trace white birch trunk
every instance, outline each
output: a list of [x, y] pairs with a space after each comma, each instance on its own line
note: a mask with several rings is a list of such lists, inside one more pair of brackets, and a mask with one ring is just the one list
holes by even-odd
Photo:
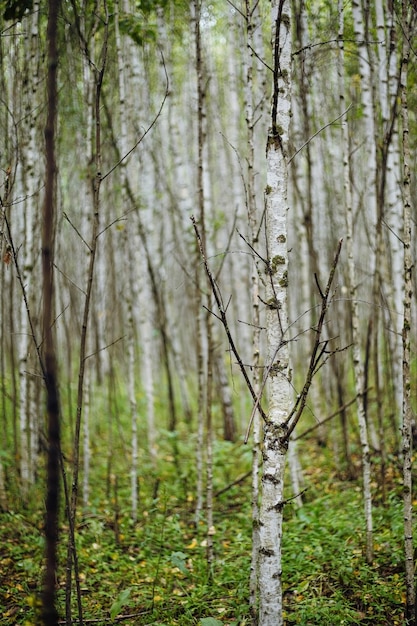
[[[245, 106], [247, 137], [247, 201], [248, 219], [251, 245], [255, 250], [259, 243], [259, 218], [257, 213], [255, 163], [255, 109], [260, 97], [259, 90], [255, 90], [254, 71], [256, 67], [255, 62], [255, 48], [258, 55], [263, 51], [255, 46], [255, 32], [261, 30], [260, 24], [259, 5], [254, 6], [250, 0], [246, 0], [246, 24], [247, 52], [245, 56], [246, 70], [245, 97]], [[262, 427], [261, 418], [257, 410], [253, 420], [252, 453], [252, 545], [250, 579], [250, 607], [255, 610], [257, 597], [260, 541], [259, 536], [259, 472], [261, 461], [261, 449]], [[252, 337], [252, 355], [253, 377], [252, 383], [255, 394], [259, 395], [261, 378], [260, 373], [260, 304], [259, 293], [261, 269], [258, 267], [257, 258], [253, 255], [251, 271], [251, 296], [253, 332]]]
[[[145, 311], [141, 319], [142, 361], [142, 382], [144, 389], [146, 400], [146, 411], [148, 446], [148, 452], [152, 462], [155, 466], [157, 458], [157, 431], [155, 421], [155, 405], [154, 398], [155, 394], [154, 369], [154, 360], [155, 348], [153, 338], [153, 330], [152, 317], [153, 311], [152, 304], [152, 299], [146, 284], [141, 293], [141, 301], [149, 303], [150, 310]], [[142, 276], [146, 276], [147, 269], [144, 262], [143, 272]]]
[[[347, 248], [351, 306], [353, 353], [353, 360], [356, 392], [358, 397], [357, 406], [357, 416], [359, 427], [362, 453], [363, 491], [366, 528], [366, 561], [371, 564], [373, 557], [373, 532], [370, 453], [368, 439], [368, 432], [365, 412], [363, 403], [364, 385], [364, 376], [361, 352], [357, 284], [353, 246], [353, 216], [349, 156], [349, 138], [348, 123], [346, 120], [342, 125], [343, 153], [344, 195], [347, 225]], [[339, 16], [340, 20], [339, 35], [339, 63], [338, 68], [341, 111], [345, 110], [344, 56], [343, 38], [344, 28], [343, 1], [339, 0]]]
[[281, 562], [284, 474], [288, 445], [286, 420], [290, 409], [291, 393], [289, 357], [287, 329], [288, 325], [287, 316], [288, 251], [287, 246], [287, 195], [288, 173], [287, 165], [290, 115], [291, 111], [291, 3], [284, 1], [272, 2], [272, 18], [274, 69], [274, 87], [271, 128], [269, 132], [267, 149], [266, 227], [269, 270], [267, 298], [268, 307], [266, 320], [268, 348], [269, 394], [269, 407], [267, 419], [264, 424], [262, 490], [260, 513], [259, 588], [259, 625], [264, 626], [279, 626], [283, 624], [282, 607]]
[[403, 409], [402, 432], [403, 480], [404, 549], [405, 562], [406, 603], [405, 612], [406, 623], [411, 626], [416, 625], [416, 600], [413, 537], [413, 495], [412, 472], [413, 468], [412, 457], [412, 418], [411, 395], [411, 373], [410, 369], [411, 355], [411, 327], [412, 321], [411, 310], [413, 295], [413, 283], [412, 279], [413, 257], [411, 247], [412, 240], [411, 235], [412, 198], [411, 193], [411, 159], [409, 141], [409, 123], [407, 89], [410, 48], [411, 30], [407, 23], [409, 16], [407, 2], [403, 0], [402, 5], [402, 18], [403, 42], [401, 77], [401, 109], [402, 131], [403, 181], [403, 220], [404, 232], [403, 236], [404, 254], [404, 294], [402, 339], [403, 343]]
[[27, 122], [23, 132], [26, 136], [23, 140], [24, 149], [21, 170], [23, 195], [25, 199], [22, 207], [23, 217], [21, 236], [23, 244], [20, 256], [20, 268], [22, 281], [26, 294], [27, 304], [22, 299], [21, 312], [21, 321], [19, 331], [19, 359], [20, 397], [19, 401], [20, 421], [20, 441], [21, 477], [23, 493], [25, 493], [34, 481], [37, 463], [39, 429], [37, 408], [33, 402], [34, 380], [31, 376], [30, 352], [34, 353], [32, 333], [28, 318], [27, 303], [30, 308], [30, 314], [34, 321], [35, 307], [38, 303], [38, 294], [33, 291], [37, 277], [35, 260], [37, 256], [38, 241], [36, 235], [36, 228], [38, 224], [37, 202], [39, 185], [39, 174], [37, 154], [38, 133], [36, 108], [39, 78], [39, 44], [38, 33], [39, 3], [35, 3], [31, 16], [27, 17], [25, 44], [27, 84], [30, 88], [25, 95], [25, 115]]
[[[138, 444], [138, 413], [136, 395], [136, 357], [135, 336], [136, 322], [134, 312], [136, 291], [135, 287], [137, 266], [136, 247], [136, 234], [135, 229], [128, 228], [124, 229], [124, 241], [125, 253], [128, 259], [128, 273], [125, 287], [127, 311], [127, 384], [131, 423], [131, 508], [133, 521], [137, 521], [138, 499], [138, 484], [137, 480], [139, 451]], [[115, 29], [116, 49], [118, 66], [120, 121], [120, 128], [119, 145], [121, 158], [125, 157], [129, 151], [127, 122], [128, 118], [128, 110], [125, 86], [125, 81], [128, 77], [125, 57], [130, 53], [135, 57], [135, 51], [128, 47], [127, 55], [122, 47], [122, 42], [119, 27], [119, 2], [115, 3]], [[127, 162], [122, 162], [119, 167], [120, 171], [122, 202], [123, 206], [128, 206], [127, 187]], [[144, 268], [143, 278], [147, 275], [146, 268]]]
[[[155, 319], [155, 306], [150, 284], [148, 264], [143, 242], [144, 236], [149, 246], [153, 246], [153, 234], [152, 230], [154, 198], [150, 194], [147, 206], [141, 209], [141, 223], [136, 219], [134, 228], [129, 243], [132, 262], [130, 283], [132, 291], [132, 312], [135, 328], [138, 328], [142, 350], [140, 366], [141, 378], [146, 400], [147, 446], [151, 462], [155, 465], [157, 457], [157, 433], [155, 421], [155, 341], [154, 337]], [[150, 90], [144, 81], [143, 72], [137, 46], [128, 39], [125, 54], [129, 61], [130, 83], [134, 88], [126, 92], [128, 118], [134, 128], [138, 125], [137, 96]], [[145, 191], [147, 196], [153, 191], [154, 181], [153, 173], [139, 151], [139, 165], [130, 160], [132, 170], [128, 185], [133, 186], [134, 192]], [[136, 180], [138, 167], [141, 173], [142, 187], [135, 188], [132, 182]], [[146, 223], [147, 229], [146, 234], [143, 229]], [[155, 256], [152, 250], [151, 257]], [[151, 102], [148, 109], [151, 110]], [[125, 166], [129, 169], [129, 163]]]
[[365, 147], [365, 160], [366, 166], [364, 169], [365, 178], [364, 182], [367, 192], [366, 199], [367, 215], [370, 219], [372, 224], [376, 224], [376, 172], [377, 168], [376, 155], [376, 148], [374, 138], [376, 137], [372, 98], [372, 88], [371, 61], [368, 54], [369, 49], [367, 44], [365, 26], [366, 17], [361, 0], [352, 0], [352, 12], [354, 27], [354, 34], [358, 49], [358, 54], [359, 68], [361, 80], [361, 95], [363, 122], [363, 133], [364, 131], [363, 143]]
[[[389, 318], [388, 325], [392, 331], [388, 335], [392, 357], [393, 371], [393, 385], [398, 417], [401, 415], [403, 398], [402, 387], [402, 347], [401, 342], [402, 312], [401, 308], [403, 288], [402, 278], [403, 264], [403, 248], [402, 244], [403, 232], [402, 218], [403, 204], [401, 193], [401, 187], [398, 183], [397, 177], [401, 167], [400, 146], [397, 123], [395, 122], [388, 147], [386, 171], [386, 204], [385, 211], [388, 228], [387, 237], [390, 253], [385, 261], [388, 265], [387, 297], [389, 304]], [[390, 122], [389, 116], [398, 96], [398, 54], [396, 44], [394, 13], [394, 6], [385, 5], [385, 14], [382, 0], [376, 0], [376, 11], [380, 21], [384, 18], [386, 44], [380, 48], [381, 62], [386, 73], [387, 89], [383, 94], [386, 98], [386, 104], [381, 100], [382, 122], [385, 133], [388, 129]], [[382, 30], [378, 40], [382, 37]]]

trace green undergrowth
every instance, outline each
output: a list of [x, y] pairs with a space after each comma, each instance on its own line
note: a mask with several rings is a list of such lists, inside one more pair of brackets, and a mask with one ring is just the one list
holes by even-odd
[[[91, 494], [88, 507], [79, 513], [76, 534], [84, 624], [156, 625], [244, 626], [251, 624], [248, 598], [251, 546], [250, 469], [251, 448], [219, 442], [215, 445], [214, 562], [209, 571], [206, 561], [206, 529], [203, 516], [196, 526], [194, 519], [195, 500], [194, 439], [176, 435], [165, 435], [156, 469], [144, 460], [139, 471], [139, 504], [137, 521], [132, 521], [130, 510], [130, 477], [123, 465], [126, 461], [121, 452], [108, 481], [105, 474], [106, 462], [96, 457], [91, 482]], [[286, 624], [316, 625], [372, 624], [376, 626], [403, 624], [404, 581], [402, 559], [402, 508], [399, 476], [391, 475], [386, 498], [377, 497], [374, 511], [375, 557], [373, 565], [366, 564], [364, 554], [364, 527], [360, 484], [356, 481], [345, 481], [338, 477], [326, 452], [311, 443], [306, 443], [302, 455], [305, 468], [305, 505], [299, 510], [291, 500], [286, 506], [283, 548], [283, 587]], [[15, 499], [11, 508], [0, 516], [0, 612], [4, 626], [37, 626], [43, 555], [41, 493], [39, 489], [26, 509]], [[65, 569], [67, 525], [62, 513], [60, 555], [60, 569], [57, 580], [58, 600], [61, 619], [65, 624]], [[75, 588], [72, 594], [74, 624], [78, 624]]]

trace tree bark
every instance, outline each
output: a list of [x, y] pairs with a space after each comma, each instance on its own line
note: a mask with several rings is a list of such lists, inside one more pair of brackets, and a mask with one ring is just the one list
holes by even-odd
[[[411, 353], [410, 343], [411, 335], [411, 307], [413, 295], [413, 287], [412, 274], [413, 262], [411, 250], [411, 220], [412, 208], [409, 133], [409, 123], [407, 89], [408, 85], [408, 68], [410, 53], [410, 41], [412, 30], [410, 14], [407, 1], [403, 0], [402, 5], [402, 20], [403, 42], [401, 74], [401, 110], [402, 132], [403, 182], [403, 218], [404, 232], [403, 236], [404, 254], [404, 292], [402, 340], [403, 344], [403, 409], [402, 432], [403, 479], [404, 542], [406, 597], [405, 615], [408, 626], [414, 626], [417, 622], [413, 538], [412, 451], [412, 419], [411, 396], [411, 373], [410, 369]], [[413, 19], [417, 13], [412, 13]], [[415, 18], [411, 21], [415, 24]]]
[[264, 425], [263, 449], [262, 492], [260, 512], [259, 583], [259, 625], [264, 626], [279, 626], [283, 624], [282, 605], [281, 560], [284, 472], [288, 446], [287, 427], [286, 422], [290, 409], [291, 390], [288, 342], [287, 299], [288, 272], [287, 227], [288, 142], [291, 107], [291, 7], [288, 1], [280, 0], [272, 3], [273, 82], [272, 116], [267, 145], [266, 226], [269, 280], [267, 287], [267, 316], [266, 320], [268, 348], [269, 394], [269, 410]]
[[48, 45], [48, 71], [47, 84], [48, 102], [47, 119], [45, 129], [45, 146], [46, 162], [45, 195], [43, 209], [42, 250], [43, 298], [43, 329], [45, 381], [46, 385], [48, 428], [48, 442], [46, 508], [45, 526], [46, 556], [46, 565], [42, 598], [42, 618], [44, 626], [58, 626], [58, 612], [56, 606], [56, 588], [58, 533], [60, 458], [60, 409], [56, 355], [53, 333], [54, 315], [54, 282], [53, 267], [56, 209], [56, 178], [57, 174], [55, 156], [55, 134], [57, 114], [57, 97], [58, 47], [57, 41], [58, 19], [60, 4], [59, 0], [49, 0], [47, 33]]
[[[342, 124], [342, 136], [344, 149], [343, 156], [344, 188], [344, 196], [347, 226], [347, 246], [350, 288], [350, 296], [352, 323], [353, 357], [353, 362], [357, 399], [357, 414], [362, 452], [363, 492], [366, 529], [366, 559], [368, 563], [372, 563], [373, 557], [373, 532], [370, 453], [368, 439], [368, 430], [364, 406], [364, 373], [361, 354], [357, 284], [353, 246], [353, 214], [349, 156], [348, 121]], [[339, 40], [339, 89], [341, 105], [341, 109], [344, 110], [345, 95], [344, 80], [343, 15], [343, 3], [339, 1], [339, 17], [340, 21]]]

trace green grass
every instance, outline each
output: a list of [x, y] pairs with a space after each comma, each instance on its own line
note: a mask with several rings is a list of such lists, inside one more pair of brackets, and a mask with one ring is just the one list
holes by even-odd
[[[251, 623], [248, 596], [251, 542], [250, 478], [215, 498], [215, 563], [211, 572], [207, 571], [204, 522], [194, 525], [194, 439], [182, 433], [173, 439], [173, 435], [162, 437], [158, 467], [154, 470], [143, 457], [139, 474], [140, 500], [137, 524], [132, 522], [130, 515], [128, 460], [124, 447], [115, 444], [110, 493], [106, 480], [106, 458], [97, 451], [93, 460], [90, 504], [87, 510], [79, 513], [76, 537], [84, 617], [87, 624], [163, 625], [184, 626], [247, 625]], [[300, 510], [290, 503], [286, 507], [283, 546], [283, 586], [286, 624], [314, 625], [369, 624], [376, 626], [403, 624], [404, 581], [402, 559], [402, 507], [399, 477], [391, 471], [386, 503], [377, 500], [374, 513], [375, 537], [375, 563], [370, 567], [364, 557], [364, 527], [360, 486], [355, 481], [347, 482], [337, 477], [327, 451], [307, 442], [300, 448], [304, 459], [306, 488], [305, 505]], [[0, 515], [0, 607], [4, 626], [36, 626], [42, 578], [43, 541], [41, 483], [26, 510], [15, 497], [13, 509]], [[251, 448], [219, 442], [215, 446], [215, 490], [221, 489], [250, 468]], [[68, 527], [62, 514], [60, 555], [61, 565], [57, 581], [60, 616], [64, 619], [66, 535]], [[73, 616], [77, 616], [73, 591]]]

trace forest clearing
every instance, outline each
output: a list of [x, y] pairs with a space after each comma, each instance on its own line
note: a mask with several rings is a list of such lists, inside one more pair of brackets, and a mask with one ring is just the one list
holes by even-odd
[[212, 0], [5, 0], [1, 3], [0, 190], [0, 422], [0, 613], [5, 626], [163, 625], [260, 626], [372, 624], [417, 626], [415, 539], [417, 408], [416, 224], [417, 220], [417, 5], [415, 0]]

